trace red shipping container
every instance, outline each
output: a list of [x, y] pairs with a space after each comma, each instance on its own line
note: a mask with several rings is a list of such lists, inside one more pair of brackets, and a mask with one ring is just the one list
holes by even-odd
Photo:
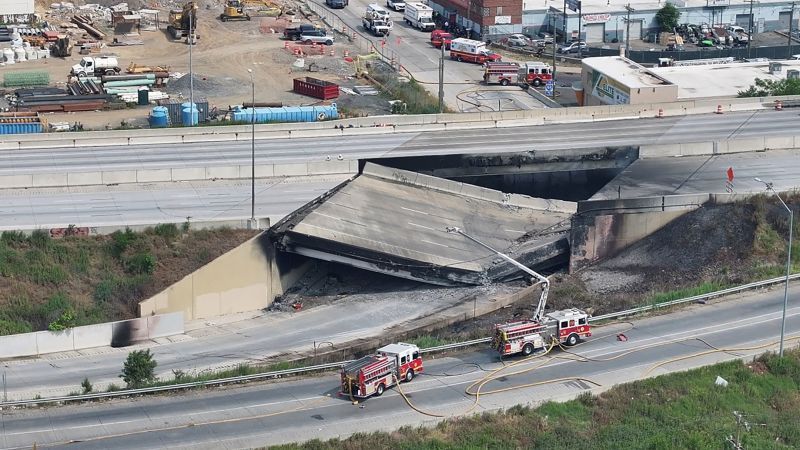
[[305, 95], [325, 100], [338, 98], [339, 94], [339, 86], [334, 83], [310, 77], [306, 77], [304, 78], [295, 78], [293, 84], [293, 91]]

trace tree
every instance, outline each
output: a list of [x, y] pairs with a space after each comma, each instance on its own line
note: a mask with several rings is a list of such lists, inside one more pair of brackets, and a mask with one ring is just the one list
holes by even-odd
[[122, 372], [119, 376], [126, 382], [128, 388], [135, 388], [147, 383], [153, 382], [155, 378], [154, 370], [157, 365], [149, 349], [130, 352], [124, 364]]
[[739, 91], [738, 97], [761, 97], [772, 96], [795, 95], [800, 95], [800, 79], [794, 79], [784, 78], [776, 81], [756, 78], [755, 84], [750, 86], [747, 90]]
[[672, 31], [678, 24], [681, 13], [675, 6], [670, 3], [667, 3], [656, 13], [655, 18], [657, 23], [662, 31]]

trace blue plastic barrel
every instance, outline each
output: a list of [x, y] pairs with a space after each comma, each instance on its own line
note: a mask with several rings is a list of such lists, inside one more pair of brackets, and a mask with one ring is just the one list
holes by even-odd
[[182, 106], [181, 119], [182, 117], [182, 124], [185, 126], [193, 126], [198, 124], [199, 117], [199, 113], [197, 107], [189, 103], [184, 103]]
[[163, 106], [157, 106], [152, 109], [149, 120], [150, 125], [152, 128], [161, 127], [168, 127], [168, 116], [169, 118], [168, 108]]

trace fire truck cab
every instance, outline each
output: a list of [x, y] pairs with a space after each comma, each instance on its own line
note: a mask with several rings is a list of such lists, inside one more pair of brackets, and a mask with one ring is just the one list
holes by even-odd
[[520, 81], [537, 87], [553, 79], [553, 73], [552, 68], [550, 65], [540, 62], [525, 62], [520, 69]]
[[401, 381], [411, 382], [415, 375], [423, 371], [423, 365], [419, 349], [415, 344], [401, 343], [391, 344], [378, 349], [376, 354], [363, 357], [344, 366], [341, 373], [341, 394], [359, 398], [365, 398], [373, 395], [380, 396], [388, 388]]

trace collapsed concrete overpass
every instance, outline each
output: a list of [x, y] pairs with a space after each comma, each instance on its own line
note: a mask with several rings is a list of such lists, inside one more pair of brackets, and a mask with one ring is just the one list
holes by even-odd
[[527, 266], [540, 269], [564, 263], [568, 260], [569, 246], [567, 241], [570, 219], [575, 210], [574, 203], [507, 193], [398, 169], [392, 169], [368, 163], [360, 175], [295, 212], [274, 226], [269, 233], [279, 249], [319, 259], [337, 262], [377, 272], [440, 285], [481, 284], [491, 280], [501, 280], [520, 276], [518, 270], [495, 255], [461, 236], [447, 232], [446, 227], [458, 227], [494, 248], [508, 254]]

